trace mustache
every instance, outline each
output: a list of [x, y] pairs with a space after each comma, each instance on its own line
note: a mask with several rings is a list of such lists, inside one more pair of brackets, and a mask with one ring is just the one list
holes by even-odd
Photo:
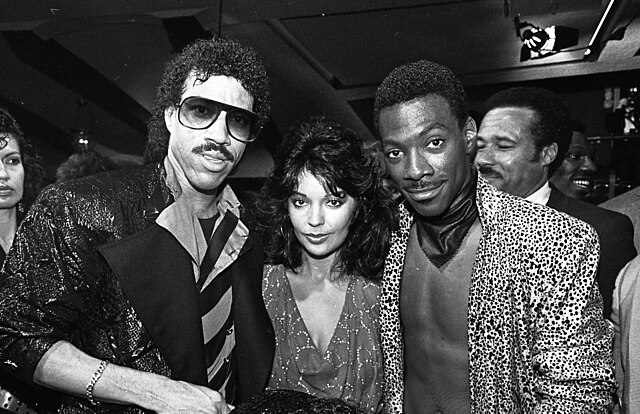
[[432, 189], [438, 186], [439, 182], [434, 182], [427, 180], [422, 180], [415, 182], [411, 182], [405, 183], [406, 184], [402, 187], [409, 190], [417, 190]]
[[480, 166], [479, 168], [478, 166], [478, 170], [483, 176], [494, 177], [502, 177], [502, 175], [497, 171], [491, 167], [487, 166]]
[[235, 160], [235, 156], [225, 147], [227, 146], [217, 144], [209, 141], [199, 146], [193, 148], [192, 152], [196, 154], [201, 154], [206, 152], [215, 151], [219, 153], [223, 156], [225, 160], [232, 162]]

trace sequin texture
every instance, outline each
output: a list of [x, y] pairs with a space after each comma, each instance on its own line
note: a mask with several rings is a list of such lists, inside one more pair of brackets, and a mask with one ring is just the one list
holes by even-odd
[[263, 286], [263, 296], [276, 333], [276, 353], [269, 388], [301, 391], [321, 398], [339, 398], [370, 413], [378, 412], [382, 408], [381, 403], [383, 390], [382, 359], [378, 336], [379, 295], [380, 289], [378, 285], [361, 277], [350, 277], [344, 307], [337, 326], [326, 352], [322, 355], [314, 345], [298, 310], [283, 266], [266, 265], [264, 273]]
[[[32, 381], [34, 371], [41, 358], [53, 344], [64, 339], [96, 357], [116, 364], [169, 376], [171, 372], [152, 339], [124, 294], [122, 288], [97, 249], [101, 245], [147, 228], [153, 221], [145, 214], [145, 206], [157, 196], [161, 204], [171, 202], [170, 194], [164, 185], [160, 167], [150, 166], [134, 171], [115, 171], [67, 182], [45, 189], [23, 221], [0, 278], [0, 359], [3, 369], [28, 382]], [[65, 396], [60, 413], [95, 412], [117, 407], [107, 404], [92, 408], [85, 399]], [[119, 407], [118, 412], [145, 412], [137, 407]]]

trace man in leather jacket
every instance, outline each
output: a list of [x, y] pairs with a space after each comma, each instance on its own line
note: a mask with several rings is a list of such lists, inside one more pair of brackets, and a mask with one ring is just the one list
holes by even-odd
[[262, 246], [246, 218], [245, 210], [224, 180], [267, 119], [270, 108], [269, 87], [265, 68], [254, 51], [234, 41], [217, 38], [193, 42], [167, 65], [150, 120], [146, 167], [134, 170], [113, 171], [55, 185], [44, 191], [23, 222], [0, 279], [0, 368], [22, 379], [63, 392], [61, 412], [189, 412], [226, 413], [236, 404], [265, 388], [273, 356], [273, 331], [261, 297]]

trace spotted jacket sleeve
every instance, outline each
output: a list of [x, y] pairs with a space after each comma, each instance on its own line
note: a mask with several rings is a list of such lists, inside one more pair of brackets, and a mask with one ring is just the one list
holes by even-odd
[[536, 307], [537, 314], [533, 350], [534, 385], [538, 401], [533, 413], [606, 413], [613, 405], [612, 395], [616, 387], [612, 350], [613, 328], [610, 322], [602, 317], [602, 300], [595, 278], [599, 254], [597, 235], [590, 227], [585, 242], [576, 245], [583, 246], [579, 261], [571, 261], [565, 268], [559, 269], [556, 282], [545, 291]]

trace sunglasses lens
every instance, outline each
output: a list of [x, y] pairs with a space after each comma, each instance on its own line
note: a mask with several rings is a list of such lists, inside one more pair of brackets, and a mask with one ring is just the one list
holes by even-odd
[[179, 112], [180, 121], [186, 126], [197, 129], [206, 128], [213, 123], [220, 113], [221, 108], [216, 102], [195, 97], [185, 100], [181, 106]]
[[226, 112], [226, 124], [228, 132], [236, 139], [245, 142], [253, 141], [257, 136], [259, 130], [258, 125], [258, 116], [249, 111], [207, 99], [198, 97], [189, 97], [182, 102], [178, 111], [179, 120], [183, 125], [193, 129], [205, 129], [211, 126], [219, 116], [222, 110]]
[[255, 115], [246, 111], [230, 111], [227, 115], [226, 121], [230, 132], [235, 138], [245, 141], [249, 141], [252, 135], [252, 131], [256, 122], [256, 119]]

